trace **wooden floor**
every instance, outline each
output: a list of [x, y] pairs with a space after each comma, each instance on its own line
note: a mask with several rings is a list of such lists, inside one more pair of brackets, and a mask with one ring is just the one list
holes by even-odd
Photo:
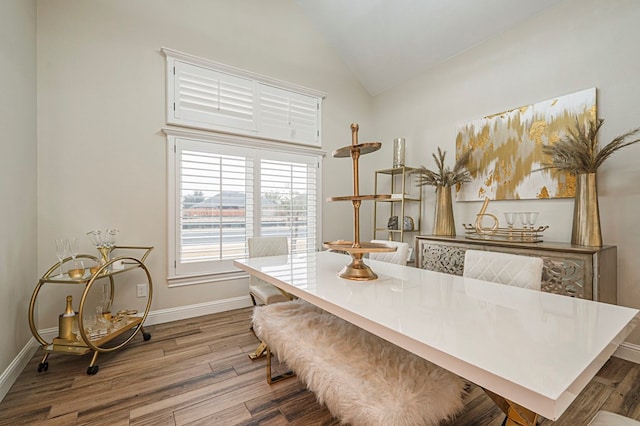
[[[49, 370], [38, 374], [37, 367], [43, 353], [39, 349], [0, 405], [0, 425], [177, 425], [339, 425], [331, 415], [297, 379], [289, 379], [271, 386], [265, 382], [265, 359], [252, 362], [247, 355], [258, 343], [250, 329], [251, 308], [147, 327], [153, 338], [146, 343], [139, 335], [123, 350], [99, 355], [99, 372], [92, 377], [85, 374], [91, 357], [54, 354], [49, 357]], [[598, 409], [606, 409], [640, 420], [640, 366], [617, 358], [612, 358], [579, 396], [561, 419], [554, 423], [543, 418], [542, 425], [574, 426], [585, 425]], [[479, 388], [471, 385], [466, 400], [466, 408], [449, 426], [500, 426], [504, 417]]]

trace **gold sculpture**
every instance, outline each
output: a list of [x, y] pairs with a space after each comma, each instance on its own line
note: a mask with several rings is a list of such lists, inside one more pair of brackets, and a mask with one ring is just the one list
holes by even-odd
[[363, 200], [376, 200], [391, 199], [391, 194], [359, 195], [359, 183], [358, 168], [360, 155], [378, 151], [381, 146], [381, 142], [374, 142], [358, 143], [358, 134], [359, 127], [357, 123], [352, 123], [350, 127], [352, 132], [352, 144], [335, 150], [332, 154], [334, 158], [351, 157], [353, 166], [353, 196], [345, 196], [330, 197], [326, 201], [351, 201], [354, 209], [354, 241], [340, 240], [322, 243], [324, 247], [329, 249], [346, 252], [351, 256], [352, 261], [337, 274], [342, 278], [353, 280], [375, 280], [378, 276], [363, 260], [364, 254], [371, 252], [392, 252], [397, 249], [380, 243], [360, 243], [359, 220], [359, 208]]

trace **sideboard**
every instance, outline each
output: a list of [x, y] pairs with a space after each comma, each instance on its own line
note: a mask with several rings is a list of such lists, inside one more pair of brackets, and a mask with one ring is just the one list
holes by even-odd
[[542, 290], [549, 292], [614, 304], [617, 302], [617, 246], [592, 247], [572, 245], [568, 243], [554, 242], [523, 243], [515, 242], [471, 239], [461, 236], [448, 237], [423, 235], [416, 237], [416, 266], [420, 268], [462, 276], [465, 252], [468, 249], [500, 252], [541, 257], [544, 263], [542, 281]]

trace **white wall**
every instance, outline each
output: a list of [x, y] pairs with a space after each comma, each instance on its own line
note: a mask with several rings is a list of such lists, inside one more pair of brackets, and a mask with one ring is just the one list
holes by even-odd
[[[36, 2], [23, 0], [3, 0], [0, 4], [0, 55], [3, 65], [0, 70], [0, 127], [2, 134], [0, 141], [0, 263], [0, 351], [0, 372], [4, 371], [31, 336], [27, 319], [27, 310], [31, 294], [38, 277], [36, 241], [36, 204], [37, 200], [36, 181]], [[0, 400], [3, 395], [0, 388]]]
[[[119, 243], [134, 245], [151, 245], [155, 247], [148, 261], [154, 283], [153, 311], [247, 295], [247, 282], [242, 280], [176, 288], [167, 288], [166, 140], [160, 130], [165, 124], [165, 60], [159, 48], [167, 47], [325, 92], [323, 123], [324, 148], [329, 154], [325, 161], [323, 197], [344, 193], [343, 181], [351, 179], [350, 162], [330, 157], [332, 149], [351, 143], [349, 123], [359, 120], [365, 129], [370, 113], [370, 98], [320, 36], [314, 32], [293, 1], [151, 0], [47, 0], [38, 2], [38, 150], [39, 156], [38, 271], [41, 275], [55, 261], [54, 240], [60, 237], [79, 237], [83, 252], [97, 253], [84, 234], [89, 230], [113, 227], [120, 230]], [[351, 236], [351, 222], [340, 220], [350, 205], [325, 205], [323, 221], [325, 239], [337, 239]], [[51, 289], [40, 309], [41, 326], [54, 326], [56, 315], [64, 306], [64, 296], [68, 289]]]
[[[384, 142], [402, 134], [407, 140], [407, 151], [412, 165], [434, 166], [431, 154], [439, 146], [448, 151], [451, 165], [455, 156], [455, 126], [492, 114], [596, 86], [598, 115], [606, 120], [599, 138], [604, 143], [632, 128], [640, 126], [640, 80], [636, 77], [640, 65], [640, 52], [636, 44], [640, 37], [640, 2], [632, 0], [568, 0], [532, 20], [480, 46], [455, 57], [426, 73], [374, 99], [374, 120], [376, 133]], [[640, 154], [640, 143], [615, 154], [599, 169], [599, 197], [604, 244], [618, 246], [618, 304], [640, 308], [640, 267], [636, 255], [640, 250], [640, 228], [637, 220], [640, 207], [640, 171], [637, 165]], [[504, 210], [533, 210], [541, 212], [537, 223], [551, 226], [544, 234], [547, 240], [569, 242], [571, 232], [573, 201], [561, 200], [506, 201], [492, 202], [488, 210], [502, 218]], [[454, 204], [457, 233], [463, 234], [462, 223], [471, 223], [481, 206], [479, 202]], [[423, 226], [423, 234], [432, 232], [434, 192], [427, 188], [426, 222]], [[631, 340], [640, 342], [640, 331]]]

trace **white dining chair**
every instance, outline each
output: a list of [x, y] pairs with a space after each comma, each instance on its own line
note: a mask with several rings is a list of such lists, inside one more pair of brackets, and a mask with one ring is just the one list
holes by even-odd
[[[286, 237], [254, 237], [248, 239], [248, 254], [250, 258], [283, 255], [288, 255], [288, 242]], [[249, 285], [249, 292], [254, 306], [261, 304], [268, 304], [290, 300], [290, 297], [274, 286], [259, 278], [251, 275]]]
[[[261, 304], [267, 305], [291, 300], [291, 296], [269, 283], [251, 274], [249, 284], [249, 294], [254, 306]], [[247, 240], [248, 246], [248, 254], [250, 258], [283, 255], [289, 254], [287, 237], [254, 237]], [[262, 357], [266, 351], [266, 345], [262, 341], [254, 352], [250, 353], [249, 356], [252, 360]]]
[[538, 290], [541, 290], [541, 285], [543, 264], [543, 260], [538, 257], [517, 255], [505, 253], [473, 250], [466, 250], [463, 269], [463, 276], [508, 285]]
[[400, 242], [387, 240], [371, 240], [371, 243], [383, 244], [389, 246], [398, 248], [393, 252], [369, 252], [369, 259], [374, 260], [397, 264], [406, 265], [408, 261], [409, 253], [409, 244], [404, 242]]

